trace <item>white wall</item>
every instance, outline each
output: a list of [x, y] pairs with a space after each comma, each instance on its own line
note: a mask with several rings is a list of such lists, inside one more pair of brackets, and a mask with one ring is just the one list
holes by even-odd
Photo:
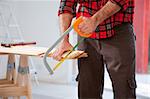
[[17, 17], [17, 19], [21, 26], [23, 31], [23, 35], [26, 40], [33, 40], [37, 41], [38, 45], [46, 46], [51, 45], [58, 36], [59, 35], [58, 22], [57, 12], [58, 8], [58, 2], [56, 1], [22, 1], [20, 1], [15, 2], [15, 13]]
[[[14, 13], [20, 26], [22, 30], [22, 34], [25, 40], [28, 41], [36, 41], [38, 46], [43, 46], [48, 47], [54, 43], [59, 36], [59, 31], [58, 18], [57, 13], [59, 4], [59, 0], [19, 0], [13, 0], [10, 2], [9, 0], [8, 2], [13, 8]], [[58, 69], [56, 71], [54, 75], [52, 76], [49, 75], [43, 64], [43, 63], [42, 59], [37, 58], [33, 58], [34, 65], [35, 65], [38, 72], [38, 76], [40, 80], [44, 80], [52, 82], [63, 83], [67, 83], [71, 81], [72, 75], [72, 62], [67, 61]], [[49, 62], [53, 67], [55, 63], [56, 65], [56, 61], [49, 59]]]

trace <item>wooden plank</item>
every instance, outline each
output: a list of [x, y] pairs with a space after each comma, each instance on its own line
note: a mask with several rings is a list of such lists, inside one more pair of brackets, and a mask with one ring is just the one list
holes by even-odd
[[9, 48], [0, 46], [0, 53], [9, 53], [10, 55], [10, 53], [14, 54], [23, 55], [36, 56], [38, 56], [45, 53], [47, 50], [48, 49], [44, 47], [40, 47], [28, 46], [18, 46], [20, 47], [17, 46]]
[[11, 87], [13, 87], [17, 85], [15, 84], [11, 84], [13, 83], [9, 84], [0, 84], [0, 88]]
[[[75, 59], [83, 57], [88, 57], [87, 53], [84, 53], [84, 51], [73, 51], [73, 52], [69, 54], [67, 58], [70, 59]], [[64, 57], [69, 53], [67, 52], [63, 54], [62, 57]]]
[[[17, 46], [9, 48], [0, 46], [0, 53], [2, 54], [6, 53], [10, 54], [11, 52], [11, 54], [24, 55], [33, 56], [37, 56], [44, 55], [44, 54], [47, 50], [49, 48], [44, 47], [40, 47], [30, 46], [18, 46], [20, 47]], [[84, 53], [84, 51], [74, 51], [66, 58], [70, 59], [74, 59], [82, 57], [87, 57], [87, 53]], [[52, 56], [50, 55], [54, 52], [55, 48], [49, 55], [50, 58]], [[63, 54], [62, 57], [66, 57], [64, 56], [67, 55], [67, 52]]]
[[[0, 88], [0, 96], [7, 96], [5, 97], [10, 96], [28, 96], [29, 92], [29, 89], [26, 87], [19, 87], [15, 86], [17, 87], [8, 87]], [[31, 90], [30, 89], [30, 91], [31, 91]]]
[[0, 80], [0, 85], [3, 84], [12, 84], [14, 82], [12, 81], [7, 80], [3, 79], [5, 80]]

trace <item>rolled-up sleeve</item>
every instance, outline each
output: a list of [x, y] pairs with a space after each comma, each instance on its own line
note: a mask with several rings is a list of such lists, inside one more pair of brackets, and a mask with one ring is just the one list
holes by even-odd
[[69, 13], [73, 15], [75, 18], [76, 14], [77, 0], [61, 0], [60, 3], [59, 9], [58, 12], [58, 16], [61, 14], [65, 13]]
[[122, 11], [124, 11], [128, 8], [129, 4], [128, 5], [129, 0], [109, 0], [113, 3], [115, 3], [120, 6]]

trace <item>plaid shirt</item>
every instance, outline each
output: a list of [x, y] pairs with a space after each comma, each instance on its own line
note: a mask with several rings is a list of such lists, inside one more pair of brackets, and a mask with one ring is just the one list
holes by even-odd
[[[91, 17], [93, 15], [99, 10], [109, 1], [110, 1], [120, 6], [121, 8], [121, 10], [115, 14], [108, 18], [100, 24], [99, 25], [96, 29], [91, 38], [98, 39], [107, 38], [112, 37], [115, 33], [115, 26], [117, 26], [123, 23], [125, 23], [127, 22], [132, 24], [133, 20], [134, 6], [134, 0], [61, 0], [59, 9], [58, 14], [59, 15], [63, 13], [69, 13], [73, 15], [74, 17], [76, 16], [77, 18], [82, 15], [83, 16], [87, 17]], [[77, 4], [79, 4], [78, 11], [76, 11], [77, 9]]]

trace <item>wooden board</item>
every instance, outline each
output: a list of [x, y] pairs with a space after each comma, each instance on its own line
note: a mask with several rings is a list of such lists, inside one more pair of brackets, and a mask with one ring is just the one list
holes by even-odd
[[19, 54], [23, 55], [36, 56], [38, 56], [45, 53], [46, 52], [48, 48], [42, 47], [28, 46], [18, 46], [9, 48], [0, 46], [0, 53], [4, 54], [5, 53], [9, 53], [7, 54], [13, 53], [11, 54], [16, 54], [21, 55]]
[[[49, 48], [43, 47], [29, 46], [17, 46], [9, 48], [0, 46], [0, 54], [11, 54], [24, 55], [33, 56], [37, 56], [44, 55], [44, 54], [47, 50]], [[87, 53], [84, 53], [84, 51], [74, 51], [66, 58], [70, 59], [74, 59], [82, 57], [87, 57]], [[50, 58], [52, 56], [50, 55], [54, 52], [55, 48], [49, 55]], [[62, 57], [65, 57], [66, 54], [67, 56], [67, 52], [63, 54]]]

